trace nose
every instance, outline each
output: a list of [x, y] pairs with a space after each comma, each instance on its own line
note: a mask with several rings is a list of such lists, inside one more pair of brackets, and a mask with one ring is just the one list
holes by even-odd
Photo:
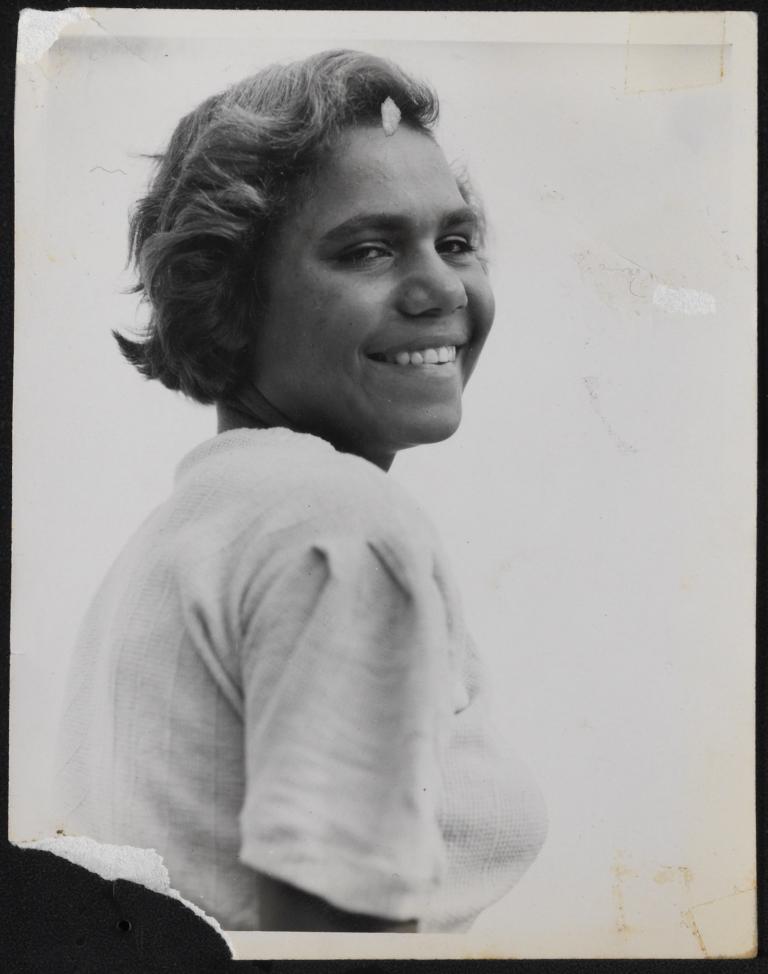
[[400, 286], [399, 301], [400, 310], [407, 316], [412, 317], [425, 315], [443, 316], [466, 307], [468, 298], [464, 284], [459, 274], [435, 251], [415, 257], [410, 263]]

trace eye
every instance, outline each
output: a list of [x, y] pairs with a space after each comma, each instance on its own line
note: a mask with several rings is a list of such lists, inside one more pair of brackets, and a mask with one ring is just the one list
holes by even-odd
[[367, 243], [358, 245], [342, 253], [338, 259], [341, 263], [356, 266], [363, 266], [373, 264], [378, 260], [392, 256], [392, 251], [384, 242], [377, 242], [375, 243]]
[[441, 254], [449, 256], [459, 256], [467, 254], [475, 253], [477, 249], [471, 237], [461, 234], [456, 234], [443, 238], [436, 243], [436, 250]]

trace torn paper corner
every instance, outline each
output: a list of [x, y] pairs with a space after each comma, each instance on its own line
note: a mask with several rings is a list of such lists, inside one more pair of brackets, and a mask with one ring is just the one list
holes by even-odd
[[18, 28], [17, 51], [17, 60], [24, 64], [32, 64], [38, 61], [53, 45], [58, 39], [63, 29], [71, 23], [89, 19], [87, 7], [71, 7], [66, 9], [52, 11], [24, 8], [20, 13]]
[[108, 880], [121, 879], [142, 885], [151, 890], [176, 899], [215, 929], [233, 953], [232, 948], [219, 923], [196, 905], [182, 897], [179, 892], [170, 886], [170, 878], [162, 858], [155, 850], [122, 845], [101, 843], [85, 836], [58, 835], [54, 837], [16, 843], [19, 848], [32, 849], [51, 852]]

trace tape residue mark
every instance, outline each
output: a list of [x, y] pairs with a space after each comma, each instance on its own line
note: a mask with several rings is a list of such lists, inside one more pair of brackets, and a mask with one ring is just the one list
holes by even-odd
[[624, 69], [624, 94], [638, 94], [663, 91], [668, 92], [712, 86], [723, 83], [725, 76], [727, 16], [717, 11], [635, 11], [629, 17]]
[[32, 849], [51, 852], [108, 880], [121, 879], [142, 885], [154, 892], [163, 894], [177, 900], [214, 928], [233, 953], [232, 948], [219, 923], [195, 904], [187, 900], [170, 885], [170, 878], [161, 856], [155, 850], [101, 843], [85, 836], [58, 835], [54, 837], [15, 843], [20, 849]]

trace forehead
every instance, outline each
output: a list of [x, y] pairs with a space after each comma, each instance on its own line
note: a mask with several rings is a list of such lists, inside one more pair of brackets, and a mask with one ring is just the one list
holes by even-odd
[[402, 124], [392, 136], [387, 136], [381, 127], [356, 128], [347, 131], [336, 146], [330, 150], [313, 177], [309, 193], [297, 216], [302, 224], [321, 231], [365, 211], [389, 212], [408, 215], [414, 218], [439, 219], [444, 213], [462, 205], [464, 201], [455, 178], [442, 151], [432, 138]]

